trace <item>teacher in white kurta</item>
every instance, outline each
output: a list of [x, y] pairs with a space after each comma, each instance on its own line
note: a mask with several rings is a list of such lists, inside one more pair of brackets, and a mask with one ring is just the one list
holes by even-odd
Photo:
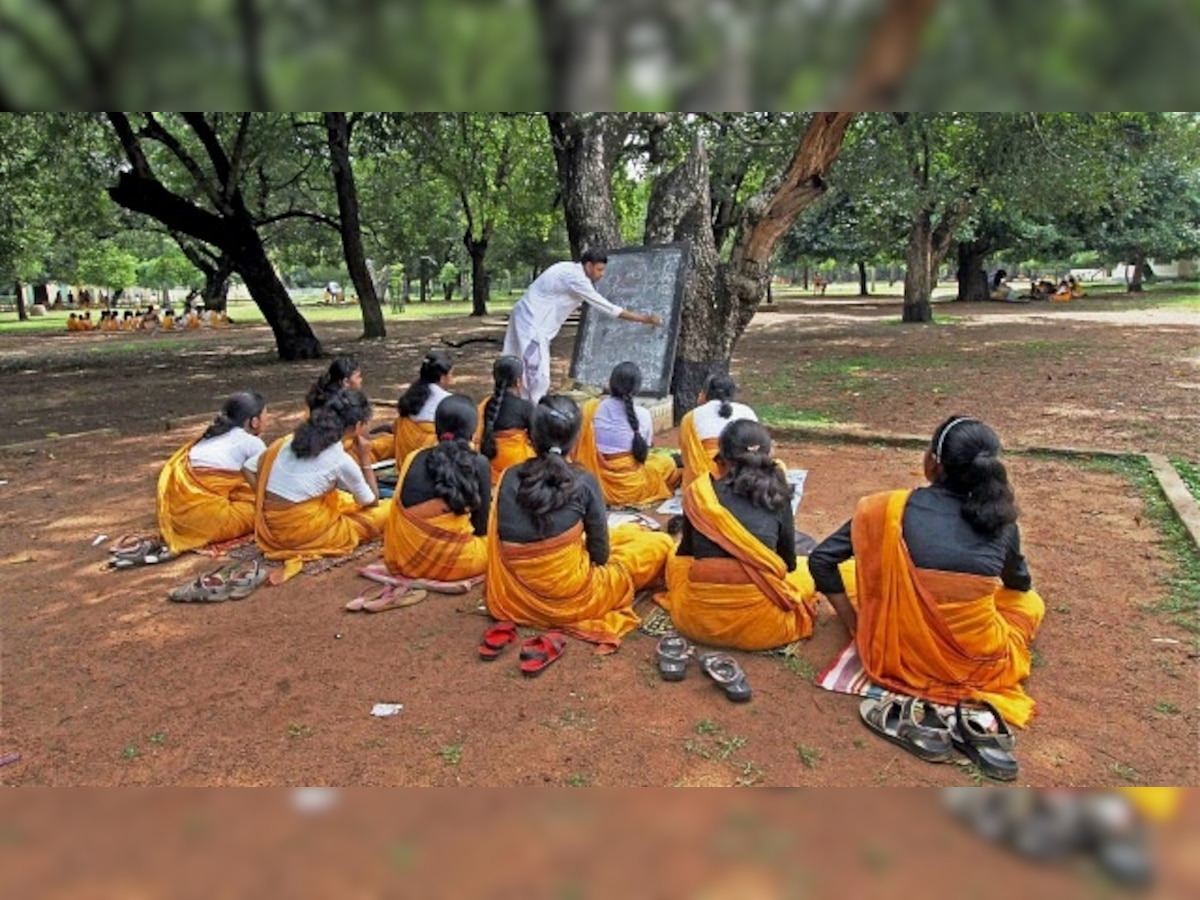
[[509, 318], [502, 353], [520, 358], [525, 366], [521, 390], [522, 395], [536, 404], [550, 389], [550, 344], [566, 320], [583, 302], [603, 315], [654, 326], [661, 324], [661, 319], [656, 315], [631, 312], [616, 305], [597, 292], [594, 285], [604, 275], [608, 257], [602, 251], [588, 250], [583, 253], [580, 262], [561, 262], [551, 265], [537, 277], [514, 306]]

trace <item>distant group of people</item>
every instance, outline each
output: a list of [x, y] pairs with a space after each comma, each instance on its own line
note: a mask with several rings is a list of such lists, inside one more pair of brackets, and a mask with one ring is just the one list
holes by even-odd
[[1008, 278], [1008, 273], [1003, 269], [999, 269], [994, 274], [991, 282], [990, 299], [1003, 302], [1023, 302], [1045, 300], [1064, 302], [1086, 296], [1086, 290], [1072, 274], [1056, 283], [1052, 280], [1030, 276], [1030, 285], [1028, 293], [1019, 294]]
[[151, 304], [146, 310], [125, 310], [123, 316], [119, 310], [102, 310], [97, 320], [92, 319], [90, 310], [80, 313], [70, 313], [65, 326], [68, 331], [99, 331], [108, 332], [177, 330], [207, 328], [223, 328], [233, 324], [225, 311], [189, 309], [181, 315], [176, 315], [172, 309], [168, 308], [160, 312]]

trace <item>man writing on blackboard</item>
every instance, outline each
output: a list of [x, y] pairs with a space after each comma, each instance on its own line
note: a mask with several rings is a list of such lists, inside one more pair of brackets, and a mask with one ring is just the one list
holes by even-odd
[[524, 363], [522, 395], [535, 404], [550, 388], [550, 344], [567, 318], [584, 302], [603, 315], [654, 326], [660, 325], [661, 320], [657, 315], [632, 312], [617, 306], [597, 292], [594, 285], [603, 276], [607, 263], [607, 255], [601, 251], [587, 250], [582, 254], [580, 262], [560, 262], [552, 265], [538, 276], [514, 306], [510, 315], [502, 353], [519, 357]]

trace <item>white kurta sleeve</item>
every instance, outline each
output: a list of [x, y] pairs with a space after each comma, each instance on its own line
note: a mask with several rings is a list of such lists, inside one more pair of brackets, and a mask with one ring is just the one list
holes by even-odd
[[572, 273], [565, 279], [565, 286], [572, 297], [591, 306], [604, 315], [614, 318], [618, 317], [625, 310], [621, 307], [616, 305], [599, 293], [581, 269], [577, 272]]

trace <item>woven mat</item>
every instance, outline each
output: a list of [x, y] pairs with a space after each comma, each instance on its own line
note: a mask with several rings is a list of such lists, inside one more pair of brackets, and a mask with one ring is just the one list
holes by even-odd
[[[252, 537], [242, 541], [236, 541], [221, 545], [213, 545], [198, 552], [215, 559], [226, 557], [237, 562], [259, 561], [262, 565], [274, 568], [282, 566], [282, 562], [265, 559]], [[360, 544], [352, 553], [337, 557], [326, 557], [305, 562], [300, 574], [317, 575], [360, 559], [365, 556], [382, 551], [382, 542], [377, 540]], [[221, 555], [213, 555], [205, 551], [215, 547], [221, 547]]]

